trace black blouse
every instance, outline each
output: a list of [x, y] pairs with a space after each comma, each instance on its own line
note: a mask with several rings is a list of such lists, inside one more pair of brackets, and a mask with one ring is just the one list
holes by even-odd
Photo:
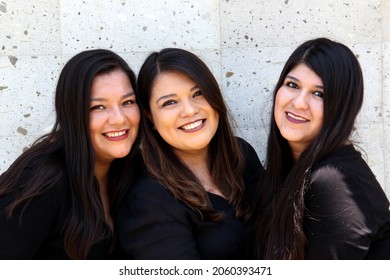
[[[69, 192], [66, 187], [61, 184], [54, 187], [42, 195], [36, 196], [27, 207], [21, 217], [21, 208], [17, 209], [9, 219], [4, 208], [14, 199], [14, 194], [5, 195], [0, 197], [0, 259], [22, 259], [26, 260], [35, 259], [41, 259], [45, 260], [54, 259], [69, 259], [64, 249], [64, 241], [63, 230], [66, 225], [65, 223], [71, 204]], [[87, 259], [102, 259], [119, 258], [121, 255], [115, 255], [110, 253], [110, 249], [112, 240], [112, 236], [109, 232], [107, 237], [97, 244], [93, 246]], [[105, 225], [108, 231], [110, 229]]]
[[345, 146], [322, 160], [313, 168], [310, 184], [305, 197], [306, 211], [304, 222], [308, 244], [305, 259], [390, 259], [390, 216], [389, 201], [374, 175], [359, 153], [351, 146]]
[[[118, 224], [121, 245], [130, 258], [139, 259], [236, 259], [245, 258], [244, 251], [246, 235], [246, 226], [244, 221], [235, 217], [235, 209], [222, 197], [208, 192], [209, 198], [214, 208], [223, 212], [225, 216], [223, 220], [219, 222], [203, 221], [199, 214], [181, 201], [176, 200], [166, 188], [153, 179], [147, 176], [143, 176], [137, 180], [127, 198], [120, 212]], [[253, 147], [243, 140], [239, 139], [246, 159], [245, 164], [244, 178], [247, 198], [251, 197], [263, 168]]]

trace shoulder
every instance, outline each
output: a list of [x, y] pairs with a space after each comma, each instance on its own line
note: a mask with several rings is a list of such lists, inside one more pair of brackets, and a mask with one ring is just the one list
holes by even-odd
[[199, 258], [193, 236], [193, 224], [201, 221], [200, 216], [194, 211], [182, 202], [174, 198], [172, 194], [168, 192], [162, 184], [150, 177], [145, 175], [136, 179], [132, 189], [126, 199], [119, 212], [117, 223], [120, 242], [124, 249], [132, 258], [139, 259], [186, 259]]
[[238, 142], [242, 151], [244, 159], [243, 176], [245, 187], [246, 198], [248, 201], [252, 201], [257, 187], [262, 174], [264, 174], [264, 168], [260, 161], [258, 156], [254, 148], [245, 140], [241, 138], [237, 137]]
[[360, 209], [360, 213], [364, 209], [369, 213], [373, 213], [372, 209], [388, 208], [388, 201], [384, 192], [371, 170], [359, 153], [351, 146], [345, 146], [326, 157], [313, 167], [309, 186], [306, 195], [307, 205], [325, 209], [332, 211]]
[[253, 172], [260, 173], [264, 171], [264, 167], [261, 163], [256, 151], [255, 150], [252, 145], [245, 140], [239, 137], [236, 137], [238, 143], [243, 155], [244, 159], [244, 172], [249, 169], [249, 172]]
[[141, 178], [137, 178], [134, 185], [122, 204], [120, 208], [118, 219], [118, 224], [120, 228], [132, 231], [142, 228], [147, 228], [153, 225], [178, 223], [187, 225], [192, 221], [197, 221], [199, 217], [196, 212], [189, 207], [183, 202], [178, 200], [162, 185], [154, 179], [143, 175]]
[[[24, 227], [36, 227], [38, 222], [40, 227], [46, 224], [50, 224], [54, 222], [54, 218], [58, 213], [58, 211], [64, 206], [64, 201], [68, 201], [69, 192], [63, 180], [51, 183], [47, 183], [47, 188], [37, 188], [35, 184], [33, 188], [29, 189], [24, 185], [22, 185], [23, 189], [16, 188], [10, 192], [0, 197], [0, 209], [1, 215], [7, 215], [5, 210], [7, 206], [14, 205], [12, 208], [12, 213], [10, 222], [15, 223], [15, 227], [18, 220], [22, 221]], [[37, 217], [39, 217], [39, 221], [37, 221]], [[15, 204], [16, 202], [20, 203]]]
[[132, 196], [137, 196], [137, 197], [154, 195], [152, 196], [163, 196], [161, 197], [169, 196], [170, 194], [166, 188], [155, 179], [149, 176], [148, 173], [143, 173], [143, 174], [139, 176], [135, 179], [134, 183], [130, 192]]
[[41, 155], [37, 153], [33, 154], [28, 150], [13, 162], [11, 166], [0, 176], [0, 185], [8, 190], [5, 192], [14, 192], [21, 193], [25, 192], [30, 197], [34, 195], [34, 189], [39, 190], [40, 193], [47, 191], [53, 187], [59, 185], [63, 182], [67, 181], [67, 177], [63, 163], [62, 156], [58, 155]]
[[354, 186], [363, 185], [365, 186], [370, 185], [375, 185], [380, 187], [373, 173], [368, 165], [361, 156], [361, 155], [351, 144], [340, 148], [322, 159], [315, 165], [314, 165], [311, 177], [312, 182], [324, 185], [335, 185], [335, 183], [342, 183], [348, 185], [356, 185]]
[[236, 135], [236, 140], [241, 150], [244, 154], [244, 155], [256, 153], [252, 145], [248, 142], [242, 138], [237, 136]]
[[136, 179], [128, 196], [126, 200], [127, 206], [134, 209], [137, 208], [147, 209], [155, 211], [155, 214], [160, 213], [160, 215], [164, 214], [172, 213], [169, 215], [179, 216], [183, 214], [188, 212], [192, 212], [190, 208], [183, 202], [175, 198], [172, 193], [159, 182], [155, 179], [145, 174]]
[[237, 142], [243, 155], [245, 159], [251, 159], [249, 160], [259, 161], [259, 159], [257, 153], [251, 144], [242, 138], [238, 137], [236, 137]]

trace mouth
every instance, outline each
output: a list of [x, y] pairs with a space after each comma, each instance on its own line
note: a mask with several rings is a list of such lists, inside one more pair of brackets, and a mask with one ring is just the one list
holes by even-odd
[[292, 122], [296, 123], [300, 123], [309, 122], [309, 120], [300, 116], [293, 114], [290, 112], [286, 112], [286, 115], [287, 119], [291, 121]]
[[128, 130], [121, 130], [123, 131], [109, 132], [103, 133], [104, 136], [108, 138], [116, 138], [126, 135], [128, 132]]
[[186, 131], [188, 131], [194, 130], [200, 127], [205, 121], [206, 120], [197, 120], [197, 121], [190, 123], [184, 125], [179, 128]]

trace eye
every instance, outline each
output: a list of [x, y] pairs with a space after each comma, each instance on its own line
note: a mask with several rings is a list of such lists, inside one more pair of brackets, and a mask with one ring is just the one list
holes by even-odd
[[289, 81], [285, 83], [287, 84], [286, 85], [291, 88], [297, 89], [298, 87], [298, 85], [296, 83]]
[[165, 101], [162, 105], [162, 107], [170, 106], [171, 105], [176, 104], [176, 101], [174, 100], [169, 100]]
[[96, 105], [94, 106], [93, 106], [89, 109], [92, 110], [102, 110], [106, 108], [102, 105]]
[[125, 101], [124, 101], [122, 105], [124, 106], [128, 106], [136, 103], [135, 99], [130, 99]]
[[313, 95], [317, 96], [318, 97], [323, 98], [323, 92], [319, 91], [315, 91], [314, 93], [313, 91]]
[[193, 96], [194, 97], [202, 96], [203, 95], [201, 91], [202, 90], [199, 90], [195, 92]]

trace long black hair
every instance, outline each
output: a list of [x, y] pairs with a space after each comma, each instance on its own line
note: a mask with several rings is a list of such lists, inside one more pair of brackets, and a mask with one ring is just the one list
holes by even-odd
[[260, 187], [267, 194], [264, 198], [274, 197], [273, 203], [267, 206], [270, 200], [261, 202], [263, 210], [268, 208], [268, 215], [264, 215], [260, 227], [260, 256], [269, 259], [303, 259], [306, 240], [303, 228], [303, 217], [305, 208], [304, 197], [310, 176], [312, 166], [321, 158], [349, 142], [349, 138], [353, 129], [357, 115], [362, 105], [363, 99], [363, 77], [361, 68], [356, 57], [349, 48], [342, 44], [326, 38], [318, 38], [304, 42], [291, 54], [282, 71], [274, 91], [274, 100], [288, 73], [298, 65], [303, 63], [317, 74], [322, 80], [324, 88], [323, 101], [323, 124], [321, 130], [312, 142], [295, 162], [287, 140], [283, 138], [276, 124], [274, 115], [272, 113], [270, 131], [268, 141], [265, 177]]
[[[61, 72], [58, 81], [55, 94], [55, 104], [56, 118], [52, 131], [41, 137], [26, 151], [18, 158], [0, 178], [0, 196], [11, 192], [15, 192], [15, 198], [7, 207], [8, 216], [11, 216], [17, 207], [22, 207], [22, 213], [26, 211], [31, 200], [59, 185], [69, 189], [71, 200], [70, 210], [64, 228], [64, 248], [70, 258], [80, 259], [87, 258], [91, 247], [109, 234], [105, 221], [102, 203], [99, 194], [99, 185], [94, 175], [95, 161], [95, 155], [89, 133], [89, 119], [90, 97], [93, 80], [98, 75], [120, 69], [128, 76], [132, 86], [136, 91], [136, 79], [135, 75], [126, 62], [118, 55], [112, 51], [101, 49], [84, 51], [74, 56], [66, 63]], [[108, 187], [112, 207], [111, 211], [114, 216], [124, 193], [128, 187], [132, 172], [132, 159], [137, 150], [138, 138], [133, 146], [131, 153], [127, 157], [114, 160], [109, 170]]]
[[142, 136], [142, 152], [144, 160], [149, 172], [156, 178], [178, 199], [182, 200], [190, 207], [199, 212], [204, 219], [217, 221], [223, 218], [222, 214], [214, 210], [203, 187], [199, 180], [194, 174], [175, 154], [171, 148], [153, 128], [153, 124], [147, 116], [151, 113], [149, 104], [154, 83], [159, 74], [170, 72], [183, 74], [190, 78], [201, 90], [203, 95], [210, 105], [219, 114], [219, 123], [216, 133], [210, 142], [209, 155], [209, 170], [214, 181], [219, 187], [222, 193], [231, 204], [235, 205], [237, 216], [247, 218], [250, 212], [244, 202], [244, 185], [242, 177], [243, 167], [243, 156], [236, 138], [234, 136], [230, 117], [219, 86], [214, 76], [205, 63], [193, 53], [179, 48], [169, 48], [150, 54], [142, 65], [138, 77], [138, 99], [142, 115], [140, 128]]

